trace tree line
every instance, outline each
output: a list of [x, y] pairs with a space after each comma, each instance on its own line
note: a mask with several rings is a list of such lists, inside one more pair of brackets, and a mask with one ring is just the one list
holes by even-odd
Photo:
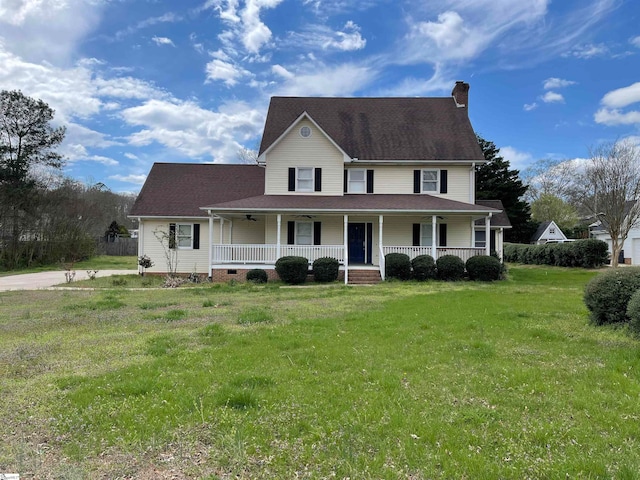
[[113, 193], [102, 183], [87, 185], [61, 175], [65, 160], [57, 151], [65, 136], [65, 127], [54, 128], [51, 123], [55, 112], [45, 102], [26, 96], [19, 91], [0, 91], [0, 269], [9, 269], [61, 262], [71, 262], [90, 257], [95, 250], [96, 238], [104, 236], [112, 222], [131, 227], [127, 215], [136, 197]]

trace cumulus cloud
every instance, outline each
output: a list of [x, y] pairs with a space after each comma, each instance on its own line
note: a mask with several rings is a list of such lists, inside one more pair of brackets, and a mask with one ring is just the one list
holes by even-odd
[[521, 169], [527, 166], [533, 159], [532, 155], [526, 152], [520, 151], [510, 146], [500, 147], [500, 154], [504, 159], [509, 161], [512, 168]]
[[640, 111], [635, 111], [623, 112], [618, 109], [612, 109], [602, 108], [597, 111], [594, 116], [594, 120], [598, 123], [611, 126], [618, 125], [623, 125], [640, 124]]
[[205, 83], [221, 80], [228, 86], [233, 86], [237, 83], [239, 79], [250, 74], [250, 72], [232, 63], [217, 59], [214, 59], [206, 65], [206, 78]]
[[535, 102], [534, 102], [530, 104], [524, 104], [523, 109], [526, 111], [531, 111], [537, 108], [538, 106], [539, 105]]
[[148, 175], [142, 174], [131, 174], [127, 175], [115, 174], [117, 175], [112, 175], [107, 178], [113, 180], [122, 182], [129, 183], [137, 185], [143, 185]]
[[600, 102], [603, 107], [598, 110], [594, 115], [594, 120], [598, 123], [612, 126], [615, 125], [625, 125], [640, 124], [640, 111], [636, 110], [626, 111], [621, 110], [632, 104], [640, 102], [640, 81], [629, 86], [610, 91], [604, 95]]
[[158, 100], [151, 100], [139, 106], [128, 108], [121, 112], [122, 119], [129, 125], [142, 128], [129, 136], [128, 140], [131, 145], [144, 146], [156, 143], [192, 158], [211, 157], [215, 162], [233, 162], [242, 146], [238, 141], [247, 141], [257, 137], [264, 122], [264, 113], [241, 102], [236, 102], [222, 106], [217, 112], [204, 109], [193, 102], [186, 102]]
[[636, 36], [629, 39], [629, 42], [634, 46], [638, 48], [640, 48], [640, 36]]
[[151, 40], [159, 46], [165, 45], [169, 45], [175, 47], [175, 45], [172, 40], [166, 37], [163, 37], [153, 36]]
[[564, 97], [560, 94], [556, 92], [552, 91], [547, 91], [547, 92], [539, 98], [545, 103], [564, 103]]
[[[371, 84], [377, 75], [376, 71], [364, 66], [352, 64], [344, 64], [330, 66], [315, 63], [287, 67], [288, 69], [281, 67], [275, 72], [284, 80], [276, 89], [273, 95], [298, 96], [346, 96], [353, 95], [365, 86]], [[291, 72], [292, 76], [283, 76], [283, 72]]]
[[617, 89], [609, 92], [602, 98], [601, 102], [605, 107], [614, 108], [621, 108], [640, 101], [640, 81], [629, 86]]
[[567, 87], [576, 84], [577, 82], [564, 79], [553, 77], [546, 79], [543, 83], [543, 87], [545, 90], [549, 90]]

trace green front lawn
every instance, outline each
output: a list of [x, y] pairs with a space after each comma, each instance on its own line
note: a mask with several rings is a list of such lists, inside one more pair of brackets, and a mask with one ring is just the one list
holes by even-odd
[[[138, 266], [138, 261], [136, 256], [115, 256], [99, 255], [86, 260], [75, 263], [73, 267], [76, 271], [91, 270], [137, 270]], [[8, 271], [0, 271], [0, 276], [2, 276], [60, 270], [63, 271], [66, 267], [62, 264], [57, 264], [53, 265], [47, 265]]]
[[590, 327], [582, 298], [583, 285], [597, 272], [547, 267], [512, 267], [508, 281], [497, 283], [390, 283], [360, 288], [343, 286], [291, 288], [273, 286], [215, 285], [172, 290], [37, 291], [0, 293], [0, 424], [5, 425], [0, 450], [0, 472], [32, 472], [36, 477], [67, 478], [121, 477], [169, 478], [178, 471], [185, 478], [536, 478], [640, 478], [640, 344], [620, 330]]

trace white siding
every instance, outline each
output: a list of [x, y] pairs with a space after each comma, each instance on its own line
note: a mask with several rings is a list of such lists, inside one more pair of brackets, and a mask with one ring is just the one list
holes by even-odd
[[[295, 195], [300, 193], [288, 192], [288, 167], [309, 167], [322, 168], [322, 192], [305, 192], [304, 195], [343, 195], [343, 181], [344, 159], [342, 153], [327, 139], [325, 135], [308, 120], [303, 120], [296, 124], [291, 130], [268, 154], [266, 160], [265, 183], [265, 193], [273, 195]], [[303, 138], [299, 132], [302, 126], [310, 127], [312, 132], [311, 137]]]
[[[265, 244], [265, 222], [263, 216], [253, 221], [245, 219], [233, 219], [232, 236], [232, 244]], [[214, 238], [214, 243], [217, 243]]]
[[142, 220], [139, 227], [143, 232], [143, 237], [142, 254], [149, 256], [154, 263], [154, 267], [145, 270], [151, 273], [167, 273], [168, 271], [166, 252], [161, 243], [153, 232], [164, 232], [168, 234], [170, 223], [200, 223], [200, 248], [196, 250], [192, 249], [178, 249], [178, 273], [190, 273], [195, 272], [209, 275], [209, 226], [208, 219], [203, 219], [195, 220], [191, 219], [177, 220], [172, 219], [170, 220]]
[[[427, 218], [423, 216], [416, 216], [414, 217], [384, 217], [383, 230], [383, 244], [386, 246], [411, 246], [413, 243], [413, 224], [415, 223], [431, 225], [431, 218]], [[467, 248], [471, 246], [471, 225], [469, 217], [460, 216], [460, 217], [451, 216], [436, 220], [438, 224], [443, 223], [447, 225], [447, 247], [463, 247]], [[438, 233], [440, 227], [436, 227]]]

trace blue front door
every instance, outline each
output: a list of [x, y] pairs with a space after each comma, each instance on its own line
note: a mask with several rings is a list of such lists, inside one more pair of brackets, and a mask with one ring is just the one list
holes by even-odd
[[366, 223], [348, 223], [348, 261], [350, 264], [355, 263], [364, 263], [365, 259]]

